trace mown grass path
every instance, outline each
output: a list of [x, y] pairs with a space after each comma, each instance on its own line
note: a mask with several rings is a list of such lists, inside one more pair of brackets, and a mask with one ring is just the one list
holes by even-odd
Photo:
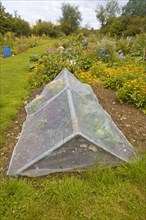
[[41, 54], [46, 49], [50, 47], [50, 45], [55, 41], [51, 40], [48, 40], [48, 42], [46, 42], [41, 45], [34, 48], [32, 48], [22, 53], [15, 56], [14, 56], [0, 60], [1, 67], [0, 86], [0, 109], [1, 107], [0, 113], [1, 111], [0, 118], [0, 139], [2, 143], [3, 139], [2, 136], [4, 131], [9, 127], [12, 122], [13, 117], [15, 116], [21, 104], [27, 97], [30, 91], [29, 85], [28, 84], [27, 77], [29, 69], [29, 57], [34, 54]]

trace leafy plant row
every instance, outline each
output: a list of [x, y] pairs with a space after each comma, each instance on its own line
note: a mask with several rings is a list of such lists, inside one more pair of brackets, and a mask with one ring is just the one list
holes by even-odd
[[[70, 42], [62, 51], [56, 48], [52, 48], [47, 51], [40, 56], [34, 55], [30, 57], [31, 62], [30, 69], [29, 81], [32, 87], [38, 87], [47, 83], [51, 81], [60, 73], [62, 69], [66, 67], [70, 71], [81, 81], [90, 85], [98, 83], [102, 83], [106, 88], [110, 88], [116, 90], [118, 99], [122, 102], [126, 101], [132, 103], [145, 111], [146, 107], [146, 72], [144, 65], [140, 65], [138, 61], [128, 57], [122, 58], [118, 56], [112, 44], [105, 42], [103, 45], [97, 43], [94, 48], [89, 45], [86, 50], [79, 44], [77, 40]], [[101, 52], [101, 45], [102, 47], [102, 55]]]

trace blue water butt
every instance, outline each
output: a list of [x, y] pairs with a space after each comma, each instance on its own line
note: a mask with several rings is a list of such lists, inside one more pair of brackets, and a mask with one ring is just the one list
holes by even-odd
[[103, 55], [103, 49], [100, 49], [99, 52], [100, 57], [104, 56]]
[[10, 47], [6, 46], [5, 47], [4, 45], [3, 50], [4, 57], [10, 57], [11, 55], [11, 51]]

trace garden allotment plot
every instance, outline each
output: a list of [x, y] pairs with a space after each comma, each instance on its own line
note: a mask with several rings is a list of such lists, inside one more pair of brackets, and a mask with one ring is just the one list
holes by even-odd
[[107, 165], [113, 166], [122, 162], [126, 162], [134, 156], [134, 152], [131, 145], [114, 123], [111, 118], [104, 110], [99, 103], [90, 86], [82, 83], [76, 78], [65, 68], [51, 83], [47, 84], [42, 93], [38, 96], [26, 106], [27, 117], [22, 130], [19, 140], [14, 149], [7, 174], [11, 176], [19, 175], [36, 176], [46, 175], [54, 172], [69, 171], [79, 169], [86, 169], [96, 163], [106, 166]]

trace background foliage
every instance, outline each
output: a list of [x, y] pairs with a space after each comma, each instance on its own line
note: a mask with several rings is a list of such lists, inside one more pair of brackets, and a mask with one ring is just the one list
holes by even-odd
[[[73, 6], [67, 3], [62, 4], [62, 15], [59, 20], [57, 24], [56, 24], [38, 19], [33, 27], [30, 27], [29, 23], [21, 18], [17, 13], [17, 11], [14, 12], [14, 16], [6, 11], [4, 6], [0, 2], [0, 18], [1, 28], [0, 33], [3, 35], [9, 32], [13, 32], [17, 36], [29, 36], [32, 34], [39, 36], [46, 35], [53, 38], [60, 37], [66, 35], [70, 35], [79, 31], [83, 31], [84, 28], [84, 33], [88, 32], [89, 27], [80, 28], [82, 17], [82, 15], [77, 6]], [[98, 4], [95, 11], [95, 15], [100, 23], [102, 28], [99, 28], [99, 32], [103, 34], [107, 34], [112, 37], [116, 37], [118, 38], [122, 36], [126, 37], [129, 36], [134, 36], [138, 34], [146, 31], [146, 4], [145, 0], [129, 0], [125, 6], [120, 7], [117, 0], [108, 0], [105, 6]]]

